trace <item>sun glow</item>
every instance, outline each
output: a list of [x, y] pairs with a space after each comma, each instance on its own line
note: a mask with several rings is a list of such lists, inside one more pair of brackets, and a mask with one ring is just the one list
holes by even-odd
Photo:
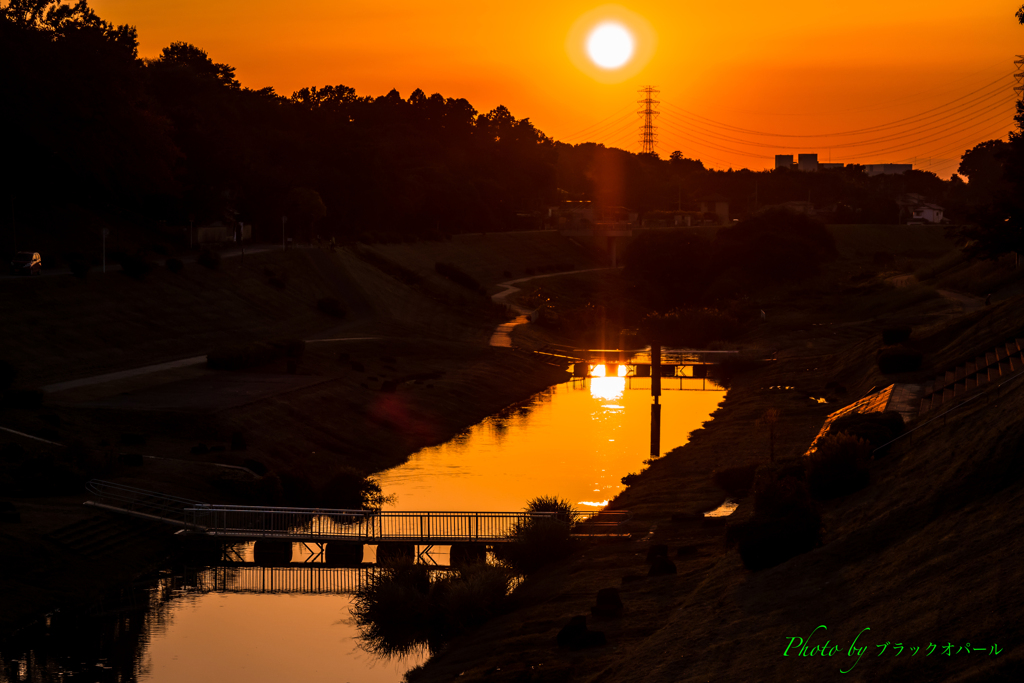
[[625, 27], [615, 22], [604, 22], [592, 30], [587, 41], [587, 52], [593, 62], [600, 67], [606, 69], [616, 69], [626, 64], [633, 55], [634, 51], [634, 42], [633, 37]]
[[613, 401], [621, 398], [625, 390], [626, 380], [620, 377], [615, 377], [595, 376], [590, 378], [590, 392], [592, 397], [596, 399], [608, 401]]
[[652, 25], [640, 15], [619, 5], [610, 4], [598, 7], [584, 14], [573, 24], [566, 38], [566, 50], [571, 60], [582, 72], [602, 83], [620, 83], [640, 73], [651, 59], [656, 48], [657, 38]]

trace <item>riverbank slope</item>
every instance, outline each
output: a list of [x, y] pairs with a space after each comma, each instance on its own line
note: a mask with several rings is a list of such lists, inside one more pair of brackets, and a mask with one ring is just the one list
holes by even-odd
[[[919, 429], [872, 462], [868, 488], [822, 504], [823, 545], [772, 568], [754, 572], [745, 569], [735, 545], [726, 542], [726, 520], [702, 517], [729, 496], [712, 481], [713, 470], [768, 461], [768, 438], [757, 422], [769, 407], [781, 411], [775, 434], [776, 459], [799, 459], [830, 413], [891, 382], [921, 383], [1024, 330], [1019, 296], [966, 314], [960, 305], [925, 289], [902, 290], [870, 283], [835, 293], [795, 292], [774, 302], [772, 316], [743, 340], [749, 347], [776, 350], [777, 363], [733, 376], [728, 397], [711, 422], [693, 434], [689, 444], [657, 460], [611, 505], [633, 512], [632, 538], [587, 546], [569, 560], [538, 573], [524, 584], [514, 611], [461, 638], [408, 677], [411, 681], [677, 681], [862, 680], [867, 681], [1012, 680], [1024, 669], [1023, 628], [1017, 618], [1024, 606], [1022, 550], [1017, 540], [1024, 529], [1024, 466], [1019, 454], [1024, 446], [1024, 380], [996, 387], [942, 419], [910, 423]], [[913, 345], [925, 354], [921, 371], [883, 376], [876, 363], [883, 328], [911, 325]], [[587, 615], [589, 628], [606, 632], [606, 646], [574, 652], [557, 647], [556, 634], [574, 615]], [[619, 588], [625, 609], [622, 617], [600, 619], [589, 615], [599, 589]], [[648, 578], [647, 551], [664, 543], [679, 573]], [[786, 653], [791, 638], [804, 639], [823, 624], [808, 644], [838, 646], [831, 656], [799, 656], [800, 643]], [[740, 499], [734, 522], [750, 519], [753, 505], [750, 497]], [[865, 655], [847, 654], [857, 636]]]

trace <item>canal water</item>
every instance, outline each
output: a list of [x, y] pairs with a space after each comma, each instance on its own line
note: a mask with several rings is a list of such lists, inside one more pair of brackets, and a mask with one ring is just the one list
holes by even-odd
[[[66, 681], [172, 683], [301, 681], [305, 682], [398, 683], [406, 671], [426, 659], [426, 651], [387, 661], [363, 650], [349, 613], [351, 584], [360, 580], [359, 571], [324, 567], [313, 552], [296, 543], [292, 559], [309, 567], [267, 568], [243, 566], [164, 572], [158, 578], [132, 586], [89, 615], [53, 614], [45, 624], [0, 647], [0, 683]], [[641, 378], [598, 377], [562, 383], [479, 423], [444, 444], [419, 451], [404, 464], [378, 476], [384, 492], [396, 496], [390, 510], [520, 511], [531, 498], [545, 494], [566, 498], [584, 510], [599, 510], [623, 488], [621, 477], [641, 470], [650, 455], [650, 382]], [[709, 381], [686, 378], [666, 378], [662, 394], [661, 454], [685, 443], [689, 433], [701, 426], [724, 398], [725, 390]], [[250, 544], [235, 547], [237, 564], [252, 560]]]

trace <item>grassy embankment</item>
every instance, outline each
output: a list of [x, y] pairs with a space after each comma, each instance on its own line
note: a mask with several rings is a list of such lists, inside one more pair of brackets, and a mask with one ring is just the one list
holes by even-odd
[[[736, 548], [725, 542], [725, 521], [705, 521], [700, 514], [718, 506], [728, 495], [711, 481], [715, 469], [768, 461], [767, 435], [755, 423], [768, 407], [782, 410], [776, 433], [776, 458], [793, 461], [800, 458], [828, 414], [871, 390], [894, 382], [922, 382], [1010, 336], [1024, 334], [1020, 297], [1008, 300], [967, 313], [935, 290], [956, 264], [925, 270], [920, 248], [944, 252], [942, 242], [899, 248], [878, 246], [885, 235], [864, 236], [863, 229], [836, 235], [845, 258], [832, 271], [833, 281], [814, 282], [797, 291], [765, 293], [768, 321], [750, 330], [741, 341], [745, 347], [779, 351], [775, 365], [736, 376], [725, 403], [687, 445], [654, 462], [612, 505], [633, 511], [635, 532], [630, 540], [593, 545], [530, 579], [518, 595], [519, 609], [460, 639], [411, 677], [416, 681], [451, 680], [526, 681], [1010, 680], [1024, 668], [1020, 614], [1024, 606], [1024, 574], [1019, 538], [1024, 529], [1024, 466], [1019, 454], [1024, 446], [1024, 389], [1019, 382], [925, 426], [871, 463], [868, 488], [821, 505], [824, 544], [775, 567], [753, 573], [744, 568]], [[607, 633], [608, 646], [577, 652], [560, 651], [554, 639], [572, 615], [588, 614], [599, 588], [619, 587], [626, 610], [622, 618], [589, 619], [589, 627]], [[925, 355], [920, 372], [883, 376], [875, 363], [883, 328], [912, 325], [911, 344]], [[820, 623], [828, 626], [809, 643], [840, 645], [834, 657], [782, 656], [791, 636], [806, 638]], [[679, 574], [646, 579], [648, 548], [665, 543]], [[889, 260], [873, 258], [881, 249], [907, 260], [904, 272], [917, 270], [923, 283], [897, 289], [885, 282], [895, 273]], [[1012, 288], [1018, 277], [1005, 266], [967, 264], [967, 268], [987, 268]], [[863, 659], [847, 656], [847, 648], [863, 628], [860, 644], [869, 646]], [[751, 518], [750, 497], [740, 499], [734, 522]], [[955, 654], [966, 642], [987, 651]], [[996, 657], [987, 653], [994, 643], [1004, 650]], [[952, 657], [942, 653], [947, 641], [954, 644]], [[894, 643], [905, 646], [901, 657], [895, 656]], [[929, 642], [940, 648], [927, 657]]]
[[[220, 372], [193, 366], [46, 394], [42, 405], [5, 409], [2, 425], [65, 443], [79, 442], [89, 455], [81, 473], [202, 500], [249, 502], [271, 489], [264, 478], [219, 466], [257, 463], [273, 474], [308, 482], [328, 479], [331, 471], [349, 466], [367, 474], [395, 465], [420, 447], [446, 440], [457, 431], [565, 376], [561, 370], [485, 344], [498, 319], [487, 297], [460, 289], [430, 269], [414, 282], [405, 282], [348, 249], [331, 254], [301, 250], [228, 260], [216, 272], [192, 265], [178, 275], [158, 269], [139, 282], [119, 273], [91, 274], [84, 282], [68, 276], [4, 282], [15, 296], [4, 297], [5, 317], [21, 321], [26, 335], [5, 338], [0, 354], [21, 371], [16, 386], [27, 388], [201, 354], [224, 343], [289, 338], [355, 340], [308, 343], [294, 375], [287, 372], [285, 358], [251, 370]], [[0, 495], [17, 506], [23, 521], [0, 527], [0, 560], [4, 565], [0, 630], [6, 630], [47, 609], [90, 599], [109, 586], [128, 579], [166, 554], [167, 541], [138, 526], [82, 507], [83, 495], [31, 495], [14, 484]], [[504, 243], [487, 257], [496, 276], [477, 273], [487, 287], [502, 279], [501, 270], [523, 270], [539, 250], [565, 262], [577, 256], [576, 247], [564, 240], [560, 254], [548, 233]], [[61, 449], [4, 433], [0, 443], [17, 445], [21, 452], [44, 457]], [[352, 313], [341, 321], [316, 310], [317, 299], [334, 296]], [[75, 524], [99, 524], [103, 545], [91, 544]], [[284, 381], [284, 390], [245, 397], [248, 387]], [[146, 455], [138, 467], [118, 459], [125, 452]], [[231, 450], [231, 435], [241, 434], [246, 450]]]

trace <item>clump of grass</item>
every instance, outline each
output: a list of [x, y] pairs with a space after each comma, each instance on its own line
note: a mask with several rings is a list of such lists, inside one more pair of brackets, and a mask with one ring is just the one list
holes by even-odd
[[729, 525], [726, 540], [738, 542], [740, 554], [745, 566], [751, 570], [759, 570], [777, 565], [799, 554], [807, 552], [820, 545], [821, 535], [820, 516], [812, 500], [805, 482], [791, 474], [791, 468], [779, 469], [772, 467], [763, 467], [758, 470], [754, 480], [754, 518], [745, 522]]
[[212, 270], [216, 270], [220, 267], [221, 261], [221, 257], [219, 253], [205, 248], [200, 254], [197, 259], [197, 263]]
[[532, 518], [519, 524], [509, 532], [509, 538], [507, 542], [495, 545], [494, 556], [507, 567], [519, 573], [528, 574], [555, 560], [561, 559], [571, 554], [575, 546], [571, 533], [573, 527], [582, 517], [569, 501], [552, 496], [543, 496], [531, 500], [525, 509], [528, 512], [554, 512], [554, 516], [547, 518]]
[[366, 585], [357, 592], [352, 607], [352, 614], [360, 631], [364, 648], [384, 658], [399, 657], [420, 649], [436, 652], [451, 638], [479, 626], [506, 609], [509, 594], [515, 577], [503, 568], [479, 564], [442, 574], [433, 572], [425, 565], [417, 565], [407, 561], [386, 566], [370, 577]]
[[871, 457], [871, 444], [866, 440], [844, 432], [836, 434], [829, 434], [819, 440], [816, 450], [808, 457], [806, 466], [808, 487], [813, 497], [819, 500], [828, 500], [849, 494], [867, 486], [869, 479], [868, 464]]
[[737, 498], [742, 498], [748, 495], [753, 484], [755, 474], [758, 468], [757, 463], [712, 471], [712, 478], [714, 483], [724, 490], [731, 496]]

